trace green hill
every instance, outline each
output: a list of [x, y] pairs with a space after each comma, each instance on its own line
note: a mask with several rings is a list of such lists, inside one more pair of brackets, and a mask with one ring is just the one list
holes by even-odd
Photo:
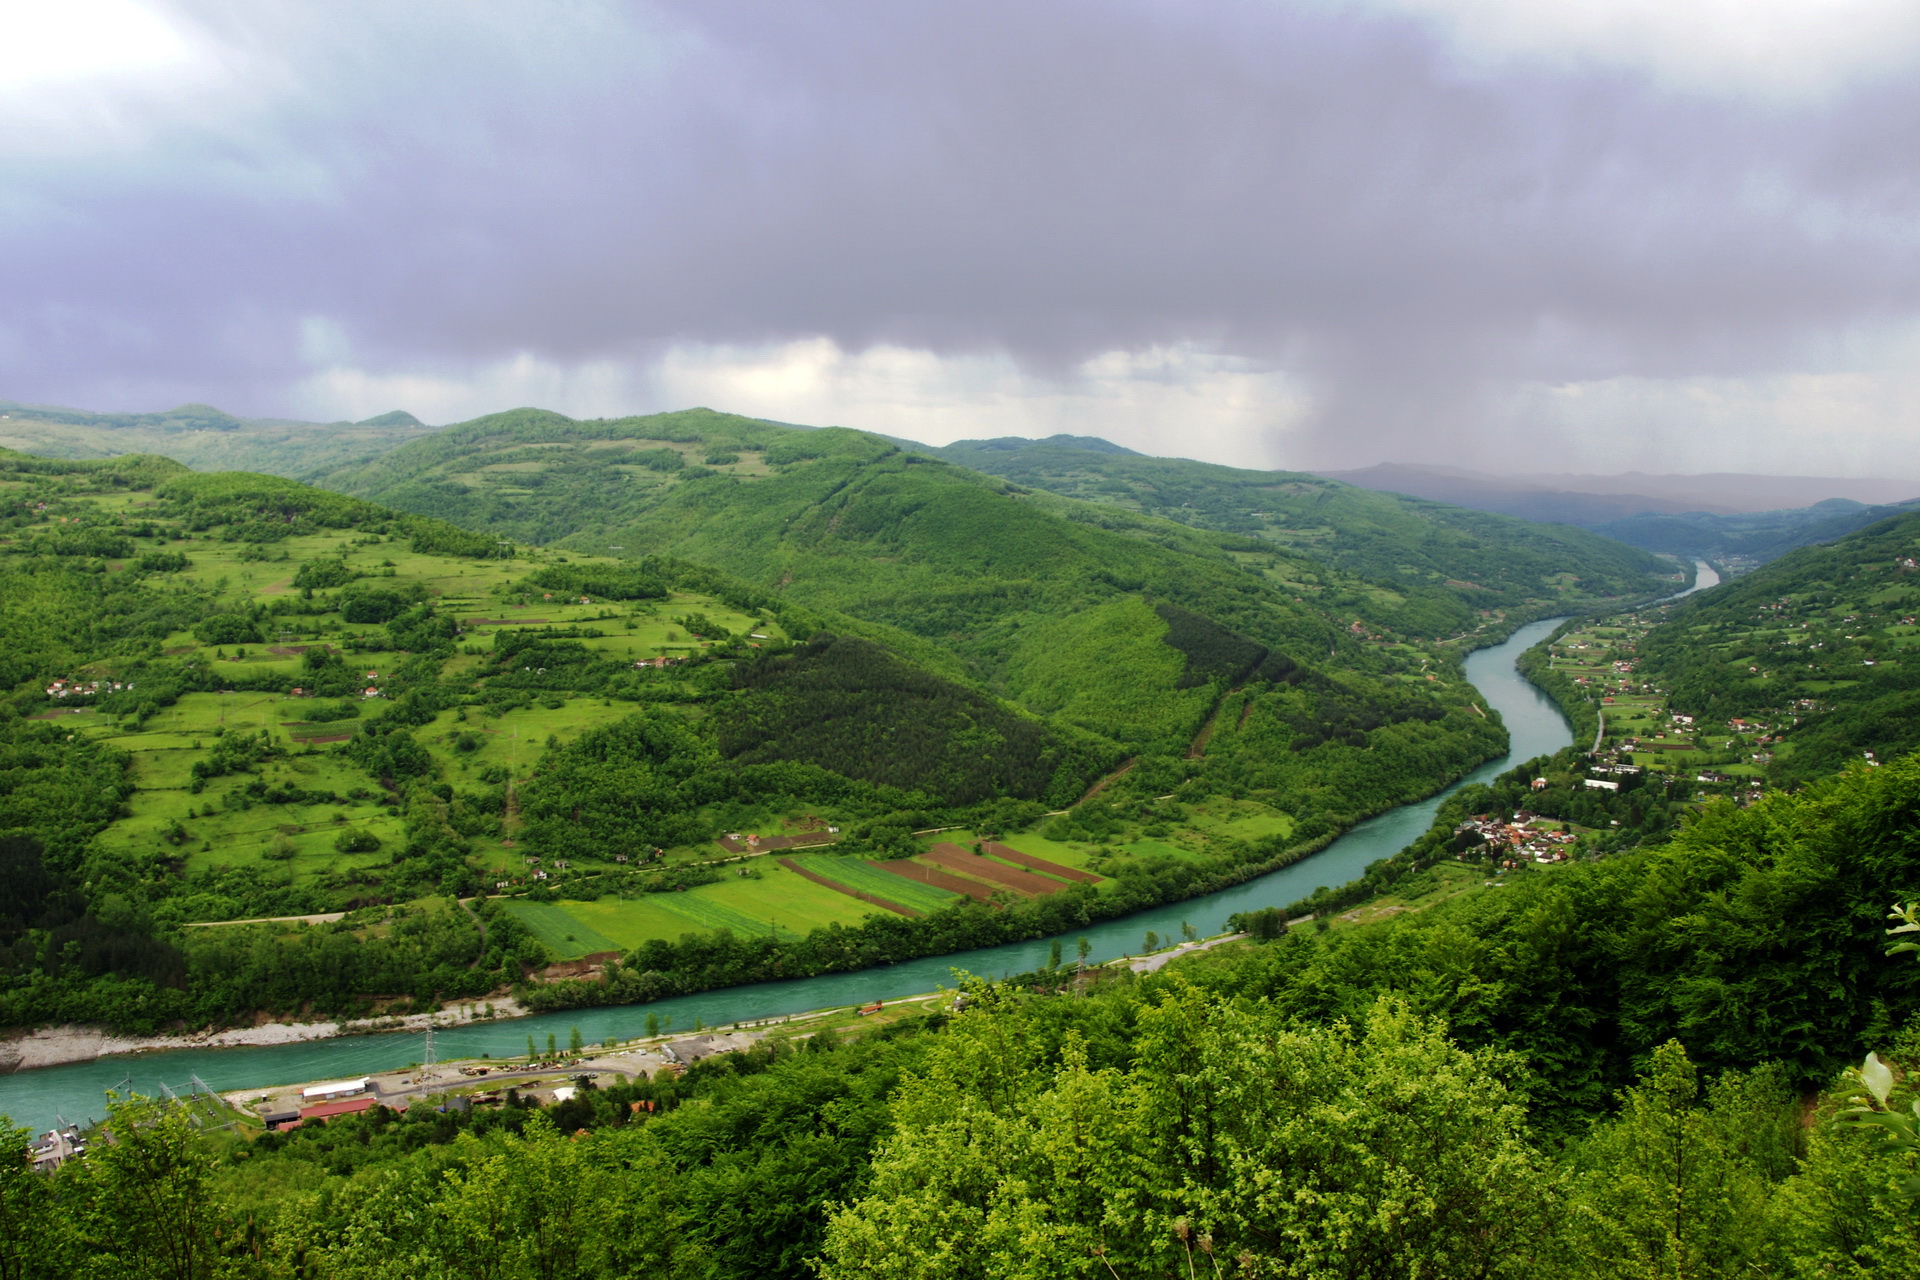
[[[724, 530], [666, 528], [682, 553], [758, 577], [757, 557], [836, 541], [834, 593], [848, 599], [875, 595], [841, 579], [863, 557], [862, 539], [884, 558], [891, 538], [906, 554], [891, 561], [993, 579], [1024, 579], [1038, 558], [1060, 553], [1034, 520], [988, 498], [1021, 499], [1044, 514], [1261, 573], [1278, 596], [1411, 636], [1436, 637], [1470, 631], [1490, 613], [1519, 617], [1656, 594], [1673, 568], [1651, 555], [1591, 534], [1376, 492], [1301, 474], [1245, 471], [1174, 459], [1145, 458], [1093, 438], [1057, 437], [1045, 442], [967, 442], [935, 450], [839, 429], [806, 430], [699, 409], [640, 418], [582, 423], [539, 410], [517, 410], [453, 427], [368, 461], [315, 476], [317, 483], [519, 538], [623, 548], [626, 534], [655, 550], [664, 525], [729, 509]], [[681, 487], [720, 479], [737, 486], [786, 480], [750, 500], [757, 524], [730, 508], [725, 486], [682, 495]], [[929, 592], [898, 581], [899, 607], [938, 608]], [[847, 512], [833, 529], [814, 528], [800, 517], [813, 507]], [[949, 471], [907, 471], [928, 456], [959, 465]], [[1109, 553], [1112, 542], [1094, 539], [1066, 556]], [[1130, 565], [1116, 576], [1153, 577], [1151, 565]], [[983, 485], [980, 472], [1015, 482]], [[882, 483], [866, 467], [891, 473]], [[956, 486], [975, 476], [970, 494]]]
[[[1274, 557], [1248, 568], [1204, 534], [1136, 516], [1088, 524], [1087, 511], [848, 432], [804, 432], [764, 425], [755, 478], [678, 477], [623, 538], [676, 556], [598, 557], [574, 545], [546, 549], [270, 475], [192, 472], [166, 459], [52, 460], [0, 452], [1, 791], [10, 799], [0, 950], [24, 941], [0, 979], [0, 1023], [77, 1017], [131, 1026], [237, 1017], [262, 1008], [349, 1011], [381, 990], [475, 995], [510, 986], [544, 951], [512, 917], [489, 918], [484, 953], [459, 919], [409, 901], [493, 889], [630, 903], [594, 917], [621, 938], [669, 940], [682, 931], [855, 923], [878, 908], [771, 864], [729, 881], [713, 863], [728, 832], [804, 833], [835, 825], [853, 854], [915, 855], [911, 831], [946, 825], [1007, 832], [1071, 807], [1047, 828], [1059, 856], [1100, 866], [1101, 891], [1067, 906], [1095, 917], [1205, 890], [1293, 858], [1360, 817], [1434, 789], [1500, 745], [1441, 652], [1358, 635], [1273, 586]], [[1059, 903], [934, 922], [921, 947], [1056, 928]], [[195, 923], [345, 910], [339, 925], [198, 929]], [[327, 952], [288, 977], [287, 948]], [[564, 922], [549, 941], [572, 955]]]
[[[51, 460], [0, 451], [0, 797], [0, 880], [0, 1025], [79, 1017], [146, 1026], [173, 1016], [221, 1019], [293, 1001], [341, 1011], [372, 994], [419, 984], [473, 996], [520, 979], [521, 950], [512, 923], [490, 924], [491, 951], [476, 955], [472, 928], [404, 908], [409, 899], [511, 882], [635, 896], [717, 882], [715, 837], [737, 827], [778, 832], [803, 818], [851, 825], [886, 818], [902, 830], [985, 800], [1014, 803], [1013, 822], [1076, 799], [1119, 755], [1105, 740], [1052, 726], [865, 640], [825, 635], [818, 616], [694, 565], [555, 555], [269, 475], [193, 472], [165, 459]], [[405, 940], [275, 979], [277, 949], [323, 945], [300, 937], [226, 947], [251, 931], [188, 929], [188, 923], [345, 910], [374, 914], [345, 929]], [[849, 897], [837, 918], [851, 923], [869, 910]]]
[[192, 404], [157, 413], [99, 413], [63, 407], [0, 401], [0, 447], [63, 458], [104, 458], [146, 453], [162, 454], [194, 468], [246, 470], [292, 477], [380, 452], [433, 430], [405, 411], [397, 410], [358, 422], [315, 423], [275, 418], [241, 418], [207, 405]]
[[1057, 436], [1037, 441], [1014, 438], [959, 442], [926, 452], [963, 466], [1085, 501], [1109, 504], [1202, 528], [1260, 539], [1353, 574], [1391, 584], [1435, 616], [1433, 626], [1462, 629], [1474, 609], [1528, 607], [1540, 602], [1571, 609], [1593, 598], [1630, 597], [1652, 593], [1672, 567], [1647, 553], [1581, 529], [1539, 523], [1358, 487], [1304, 473], [1247, 470], [1182, 459], [1143, 456], [1094, 438]]
[[1778, 753], [1770, 772], [1778, 781], [1795, 782], [1826, 774], [1869, 751], [1881, 761], [1920, 747], [1920, 541], [1920, 513], [1897, 516], [1829, 544], [1799, 549], [1744, 576], [1672, 607], [1670, 619], [1652, 630], [1642, 645], [1644, 670], [1668, 686], [1677, 711], [1722, 719], [1735, 715], [1782, 727], [1789, 749]]

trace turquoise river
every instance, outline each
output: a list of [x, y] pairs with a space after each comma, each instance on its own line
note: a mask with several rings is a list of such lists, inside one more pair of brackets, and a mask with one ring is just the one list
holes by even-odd
[[[1081, 935], [1090, 940], [1094, 963], [1141, 951], [1147, 931], [1177, 938], [1184, 922], [1205, 935], [1221, 933], [1234, 912], [1296, 902], [1320, 887], [1348, 882], [1373, 861], [1392, 855], [1428, 829], [1442, 799], [1459, 786], [1493, 777], [1511, 765], [1570, 744], [1570, 727], [1551, 702], [1516, 671], [1519, 654], [1548, 635], [1562, 619], [1548, 619], [1524, 626], [1502, 644], [1469, 655], [1466, 672], [1489, 706], [1499, 712], [1510, 734], [1510, 753], [1480, 766], [1446, 792], [1387, 812], [1356, 826], [1322, 851], [1300, 862], [1224, 891], [1100, 924], [1063, 939], [1069, 956]], [[1052, 939], [1040, 939], [849, 973], [741, 987], [641, 1005], [579, 1010], [435, 1030], [439, 1059], [523, 1053], [529, 1034], [541, 1042], [552, 1032], [565, 1044], [576, 1026], [588, 1043], [642, 1036], [649, 1012], [677, 1027], [714, 1026], [906, 996], [953, 984], [952, 970], [992, 976], [1034, 970], [1047, 960]], [[396, 1069], [422, 1059], [423, 1035], [411, 1032], [355, 1035], [288, 1045], [152, 1051], [0, 1076], [0, 1112], [37, 1131], [61, 1117], [72, 1123], [103, 1115], [105, 1090], [119, 1088], [157, 1096], [162, 1082], [179, 1089], [195, 1074], [214, 1089], [226, 1091]], [[1695, 590], [1718, 581], [1703, 565]]]

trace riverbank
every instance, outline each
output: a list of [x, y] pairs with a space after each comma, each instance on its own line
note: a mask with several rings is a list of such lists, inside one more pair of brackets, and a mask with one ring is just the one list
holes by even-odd
[[114, 1056], [193, 1049], [245, 1048], [292, 1045], [345, 1036], [414, 1032], [524, 1017], [530, 1013], [511, 998], [500, 998], [478, 1005], [470, 1004], [433, 1013], [356, 1020], [297, 1023], [270, 1022], [253, 1026], [175, 1035], [130, 1036], [87, 1025], [56, 1025], [0, 1037], [0, 1074], [83, 1063]]
[[[599, 1007], [513, 1019], [476, 1020], [436, 1032], [434, 1055], [438, 1060], [524, 1057], [528, 1036], [568, 1043], [577, 1030], [586, 1045], [645, 1038], [651, 1019], [661, 1028], [725, 1027], [826, 1008], [847, 1008], [906, 998], [954, 984], [959, 971], [991, 979], [1044, 968], [1055, 942], [1072, 955], [1084, 940], [1089, 963], [1141, 958], [1144, 937], [1182, 938], [1189, 927], [1204, 938], [1228, 932], [1235, 914], [1298, 903], [1320, 887], [1349, 883], [1427, 832], [1447, 791], [1362, 822], [1319, 853], [1228, 889], [1042, 938], [808, 979], [789, 979], [670, 998], [650, 1004]], [[275, 1085], [287, 1081], [348, 1078], [393, 1071], [425, 1058], [424, 1019], [408, 1034], [338, 1035], [312, 1041], [227, 1048], [197, 1047], [67, 1062], [64, 1066], [0, 1075], [0, 1112], [32, 1129], [101, 1114], [103, 1090], [132, 1088], [152, 1096], [195, 1077], [221, 1093]], [[1512, 735], [1509, 754], [1474, 769], [1462, 783], [1485, 780], [1526, 759], [1555, 751], [1572, 741], [1568, 726], [1549, 698], [1512, 669], [1514, 657], [1553, 630], [1553, 619], [1529, 624], [1499, 646], [1474, 651], [1465, 658], [1468, 677]]]

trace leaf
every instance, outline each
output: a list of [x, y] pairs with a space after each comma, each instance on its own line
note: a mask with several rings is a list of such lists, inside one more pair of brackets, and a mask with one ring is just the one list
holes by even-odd
[[1869, 1052], [1860, 1070], [1860, 1078], [1865, 1086], [1882, 1106], [1886, 1104], [1894, 1083], [1891, 1070], [1875, 1053]]

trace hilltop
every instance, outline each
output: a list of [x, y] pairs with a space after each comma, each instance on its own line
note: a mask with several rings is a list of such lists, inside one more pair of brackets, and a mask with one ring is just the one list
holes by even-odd
[[[1111, 578], [1126, 588], [1199, 574], [1192, 591], [1244, 591], [1257, 574], [1270, 601], [1423, 638], [1458, 635], [1497, 612], [1509, 620], [1658, 593], [1672, 566], [1601, 537], [1384, 495], [1299, 474], [1251, 472], [1133, 455], [1103, 443], [1068, 437], [1017, 448], [1005, 440], [931, 450], [843, 429], [805, 430], [706, 410], [578, 423], [556, 414], [522, 409], [452, 427], [364, 463], [315, 476], [318, 483], [396, 506], [533, 539], [610, 551], [666, 545], [749, 578], [898, 612], [920, 608], [912, 582], [926, 573], [1025, 583], [1035, 563], [1048, 577]], [[924, 632], [941, 624], [923, 618], [900, 624]]]
[[1358, 576], [1384, 582], [1435, 609], [1523, 608], [1544, 600], [1574, 608], [1593, 597], [1630, 597], [1649, 589], [1648, 576], [1671, 572], [1667, 566], [1618, 542], [1561, 524], [1545, 524], [1389, 493], [1300, 472], [1247, 470], [1183, 459], [1147, 457], [1094, 438], [1057, 436], [1042, 440], [963, 441], [926, 452], [973, 469], [1085, 501], [1115, 505], [1199, 528], [1249, 536]]
[[208, 405], [190, 404], [159, 413], [101, 413], [64, 407], [0, 401], [0, 446], [53, 458], [105, 458], [139, 454], [164, 455], [193, 468], [204, 470], [233, 469], [294, 476], [378, 452], [435, 430], [401, 409], [357, 422], [316, 423], [289, 419], [238, 417]]

